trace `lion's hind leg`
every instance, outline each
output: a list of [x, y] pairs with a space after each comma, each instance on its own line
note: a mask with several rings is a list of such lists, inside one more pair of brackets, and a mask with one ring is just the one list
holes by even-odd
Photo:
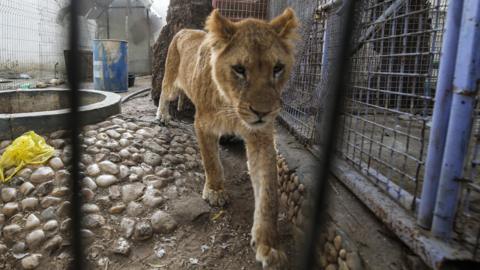
[[171, 116], [169, 112], [169, 106], [170, 102], [174, 100], [178, 97], [182, 95], [183, 95], [182, 90], [182, 89], [175, 87], [164, 87], [161, 94], [158, 108], [156, 116], [156, 120], [158, 120], [167, 125], [170, 120], [171, 120]]
[[158, 109], [156, 115], [156, 119], [166, 124], [171, 120], [171, 117], [168, 109], [170, 101], [171, 101], [178, 97], [178, 96], [182, 90], [176, 86], [176, 83], [179, 71], [180, 61], [180, 54], [177, 48], [177, 44], [178, 36], [175, 36], [170, 45], [168, 50], [166, 62], [165, 67], [165, 72], [164, 77], [162, 83], [162, 89]]

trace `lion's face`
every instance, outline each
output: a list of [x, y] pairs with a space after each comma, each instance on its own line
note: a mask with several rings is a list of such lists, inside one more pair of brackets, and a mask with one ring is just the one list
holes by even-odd
[[257, 20], [245, 20], [238, 23], [233, 23], [222, 17], [215, 10], [207, 21], [207, 28], [215, 44], [213, 48], [211, 62], [214, 80], [221, 94], [245, 125], [253, 129], [261, 128], [272, 122], [278, 114], [281, 108], [281, 93], [290, 73], [294, 59], [292, 47], [293, 32], [297, 25], [297, 21], [292, 10], [288, 9], [280, 16], [269, 23]]

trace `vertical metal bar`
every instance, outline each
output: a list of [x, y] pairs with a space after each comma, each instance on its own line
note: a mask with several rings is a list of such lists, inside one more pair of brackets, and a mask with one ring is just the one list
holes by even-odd
[[148, 62], [151, 63], [150, 72], [152, 71], [152, 67], [153, 63], [152, 58], [153, 60], [152, 53], [152, 49], [151, 45], [150, 45], [152, 41], [152, 37], [151, 32], [152, 34], [152, 28], [150, 18], [150, 10], [148, 9], [146, 9], [146, 15], [148, 28], [147, 35], [148, 43], [147, 47], [148, 53]]
[[129, 39], [129, 22], [130, 4], [130, 0], [128, 0], [126, 1], [125, 12], [125, 39], [128, 43]]
[[72, 250], [73, 260], [70, 268], [79, 270], [83, 269], [83, 257], [81, 228], [82, 224], [81, 209], [81, 197], [80, 174], [80, 140], [79, 136], [80, 130], [80, 121], [78, 109], [80, 99], [79, 88], [79, 72], [78, 68], [79, 58], [79, 32], [78, 17], [80, 5], [80, 1], [72, 0], [70, 3], [70, 29], [69, 44], [71, 52], [70, 59], [71, 63], [68, 68], [68, 75], [70, 87], [70, 104], [71, 108], [69, 125], [71, 133], [72, 159], [71, 160], [72, 165], [71, 170], [71, 183], [72, 195], [71, 200], [72, 210], [71, 214], [72, 222]]
[[[326, 18], [325, 21], [323, 40], [322, 56], [321, 69], [321, 76], [323, 80], [327, 78], [328, 72], [329, 49], [330, 43], [330, 36], [331, 32], [330, 28], [331, 23], [330, 23], [328, 18]], [[316, 94], [319, 95], [319, 93]]]
[[107, 33], [107, 39], [110, 39], [110, 25], [109, 10], [110, 9], [107, 5], [106, 10], [106, 17]]
[[316, 248], [318, 236], [323, 221], [325, 207], [323, 205], [325, 197], [325, 188], [329, 175], [330, 161], [335, 152], [335, 140], [337, 131], [336, 127], [340, 116], [340, 106], [342, 99], [344, 90], [346, 87], [346, 82], [343, 75], [347, 73], [348, 57], [348, 52], [350, 49], [350, 40], [353, 29], [353, 20], [356, 0], [345, 0], [343, 3], [343, 13], [341, 16], [338, 41], [339, 47], [335, 52], [335, 56], [337, 68], [331, 75], [330, 85], [333, 92], [328, 96], [331, 104], [325, 112], [324, 122], [326, 128], [321, 130], [326, 133], [321, 135], [325, 139], [325, 143], [320, 154], [319, 173], [319, 177], [320, 181], [317, 182], [315, 188], [312, 192], [313, 196], [311, 222], [306, 228], [306, 235], [304, 249], [302, 253], [301, 267], [299, 269], [311, 270], [315, 268]]
[[452, 87], [460, 28], [463, 0], [449, 0], [446, 23], [442, 47], [442, 53], [440, 59], [439, 75], [436, 90], [431, 129], [425, 168], [425, 176], [420, 199], [421, 198], [417, 221], [420, 226], [427, 229], [431, 226], [437, 193], [440, 174], [450, 113], [452, 94]]
[[459, 179], [462, 175], [463, 165], [466, 156], [472, 125], [476, 92], [480, 81], [480, 32], [480, 1], [476, 0], [466, 0], [463, 9], [460, 34], [459, 39], [459, 50], [456, 59], [452, 105], [443, 161], [432, 227], [432, 231], [435, 236], [447, 239], [451, 237], [459, 195]]

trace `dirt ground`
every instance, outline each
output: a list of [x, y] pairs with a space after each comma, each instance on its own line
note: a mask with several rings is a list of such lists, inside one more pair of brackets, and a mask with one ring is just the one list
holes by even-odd
[[[173, 234], [166, 236], [157, 236], [146, 242], [135, 242], [132, 249], [131, 254], [128, 258], [120, 255], [112, 255], [108, 258], [110, 262], [110, 269], [227, 269], [262, 269], [254, 260], [255, 255], [249, 244], [253, 212], [253, 192], [246, 170], [245, 161], [242, 149], [224, 149], [221, 152], [223, 164], [226, 174], [226, 187], [231, 197], [231, 203], [223, 209], [217, 208], [212, 208], [209, 214], [182, 225]], [[285, 222], [281, 222], [281, 242], [284, 249], [292, 246], [292, 239], [288, 226]], [[190, 193], [182, 196], [196, 197], [200, 196], [203, 183], [197, 182], [189, 186]], [[171, 201], [166, 204], [167, 208], [175, 209], [177, 201]], [[165, 251], [165, 255], [160, 258], [157, 254], [162, 247]], [[293, 251], [288, 251], [290, 255]]]
[[[129, 257], [118, 255], [112, 255], [108, 257], [109, 263], [105, 268], [96, 267], [96, 269], [216, 269], [261, 269], [260, 265], [255, 262], [255, 254], [250, 245], [250, 231], [252, 223], [254, 206], [253, 192], [247, 171], [245, 154], [242, 144], [221, 147], [221, 157], [225, 171], [226, 189], [231, 197], [231, 203], [224, 208], [211, 208], [210, 212], [193, 221], [182, 224], [173, 234], [164, 236], [155, 235], [152, 239], [145, 242], [135, 242]], [[147, 93], [147, 96], [140, 96], [123, 104], [122, 109], [123, 115], [149, 121], [154, 119], [156, 109]], [[283, 219], [284, 215], [280, 214], [280, 225], [281, 245], [291, 258], [294, 251], [289, 248], [294, 246], [290, 225]], [[203, 186], [203, 182], [193, 182], [186, 185], [188, 191], [183, 194], [184, 198], [168, 201], [164, 207], [175, 209], [178, 203], [184, 199], [200, 197]], [[137, 85], [148, 83], [149, 77], [137, 78]], [[181, 124], [193, 131], [191, 122], [183, 121]], [[161, 259], [158, 255], [161, 249], [165, 250], [165, 254]]]

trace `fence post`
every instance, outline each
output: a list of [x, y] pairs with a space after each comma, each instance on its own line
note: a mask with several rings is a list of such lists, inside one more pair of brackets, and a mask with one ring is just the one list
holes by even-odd
[[432, 227], [432, 232], [435, 236], [446, 239], [450, 238], [452, 233], [459, 195], [459, 180], [462, 175], [464, 161], [466, 156], [472, 125], [476, 94], [480, 81], [480, 1], [476, 0], [465, 0], [463, 10], [458, 47], [462, 49], [458, 51], [456, 62], [455, 70], [452, 106], [450, 119], [448, 127], [444, 156], [440, 177], [439, 188], [437, 196]]
[[320, 75], [321, 73], [322, 80], [328, 76], [328, 68], [329, 56], [330, 36], [331, 32], [330, 27], [331, 29], [331, 23], [328, 17], [328, 15], [324, 15], [326, 16], [324, 26], [323, 44], [322, 49], [322, 53], [321, 70]]
[[421, 194], [421, 199], [418, 214], [418, 224], [422, 227], [429, 229], [431, 225], [436, 198], [446, 138], [451, 106], [453, 77], [455, 69], [455, 64], [461, 20], [463, 0], [449, 0], [447, 14], [446, 23], [441, 52], [439, 74], [435, 96], [435, 101], [427, 155], [425, 169], [425, 176]]

